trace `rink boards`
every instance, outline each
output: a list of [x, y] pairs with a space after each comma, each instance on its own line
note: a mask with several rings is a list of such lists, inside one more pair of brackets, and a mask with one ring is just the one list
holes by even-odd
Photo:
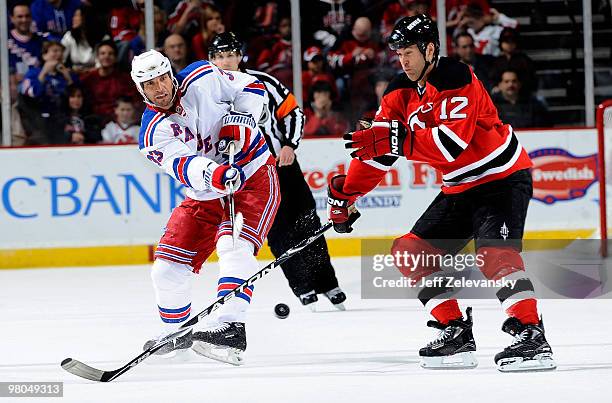
[[[150, 261], [153, 249], [173, 208], [183, 200], [183, 186], [141, 156], [135, 145], [119, 146], [57, 147], [0, 149], [0, 252], [0, 268], [81, 265], [141, 264]], [[527, 220], [527, 238], [597, 238], [599, 221], [599, 201], [597, 181], [597, 137], [594, 129], [524, 130], [517, 135], [533, 159], [534, 199], [531, 203]], [[356, 256], [360, 254], [360, 240], [366, 238], [391, 238], [409, 231], [415, 221], [439, 191], [441, 179], [432, 168], [423, 163], [402, 160], [397, 163], [377, 188], [358, 202], [363, 214], [350, 237], [328, 232], [330, 252], [334, 256]], [[346, 172], [350, 159], [339, 138], [304, 139], [297, 153], [306, 180], [313, 192], [321, 218], [325, 219], [327, 179], [333, 175]], [[265, 247], [261, 254], [264, 259], [272, 256]]]

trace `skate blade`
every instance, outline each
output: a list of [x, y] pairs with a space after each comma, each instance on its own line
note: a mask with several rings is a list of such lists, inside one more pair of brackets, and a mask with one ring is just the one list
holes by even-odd
[[478, 362], [473, 352], [469, 351], [455, 354], [450, 356], [430, 357], [422, 357], [420, 365], [423, 369], [438, 370], [468, 369], [477, 368]]
[[346, 309], [346, 308], [343, 303], [338, 303], [340, 304], [332, 304], [337, 310], [341, 311], [345, 311]]
[[534, 356], [534, 359], [525, 360], [521, 357], [509, 358], [501, 359], [498, 363], [498, 370], [501, 372], [525, 372], [546, 371], [555, 370], [557, 366], [553, 358], [551, 353], [542, 353]]
[[316, 313], [318, 311], [317, 306], [317, 302], [314, 302], [307, 305], [306, 306], [311, 312]]
[[145, 362], [151, 365], [165, 364], [182, 363], [187, 362], [192, 360], [193, 356], [189, 348], [185, 349], [181, 349], [172, 351], [166, 354], [154, 354], [149, 357]]
[[191, 349], [198, 354], [214, 360], [237, 366], [243, 365], [244, 363], [243, 351], [235, 348], [225, 348], [203, 342], [195, 341]]

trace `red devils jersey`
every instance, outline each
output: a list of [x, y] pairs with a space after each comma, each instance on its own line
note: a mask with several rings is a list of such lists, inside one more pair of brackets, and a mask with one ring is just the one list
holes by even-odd
[[[425, 88], [421, 89], [403, 73], [390, 83], [374, 120], [392, 119], [400, 120], [412, 131], [405, 143], [404, 154], [408, 160], [424, 161], [442, 173], [444, 194], [459, 193], [478, 185], [503, 178], [518, 170], [532, 167], [530, 159], [510, 126], [501, 122], [494, 104], [482, 84], [476, 77], [470, 67], [453, 59], [442, 57], [428, 78]], [[397, 158], [387, 155], [367, 161], [352, 160], [345, 191], [367, 193], [379, 182]]]

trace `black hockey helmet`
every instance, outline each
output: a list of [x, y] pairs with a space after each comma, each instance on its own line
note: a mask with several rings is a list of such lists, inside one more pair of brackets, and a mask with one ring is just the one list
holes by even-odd
[[208, 52], [209, 59], [212, 59], [214, 55], [221, 52], [232, 51], [236, 51], [242, 53], [242, 48], [243, 44], [233, 32], [224, 32], [218, 34], [213, 38], [212, 42], [209, 47]]
[[435, 21], [425, 14], [401, 18], [395, 25], [393, 30], [388, 40], [388, 45], [391, 50], [395, 50], [416, 44], [422, 54], [425, 56], [425, 54], [428, 43], [433, 43], [435, 47], [434, 60], [436, 59], [439, 53], [440, 43], [437, 26]]

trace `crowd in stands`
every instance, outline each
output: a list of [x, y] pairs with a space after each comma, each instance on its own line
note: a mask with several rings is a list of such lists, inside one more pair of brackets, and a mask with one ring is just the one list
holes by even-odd
[[[144, 0], [49, 0], [9, 1], [9, 57], [13, 145], [75, 144], [92, 143], [134, 143], [138, 141], [139, 116], [145, 106], [129, 76], [130, 59], [145, 50]], [[397, 56], [384, 44], [396, 21], [402, 17], [422, 13], [436, 17], [435, 0], [301, 0], [302, 80], [303, 103], [306, 116], [305, 135], [310, 136], [336, 135], [355, 128], [359, 120], [373, 118], [387, 85], [401, 70]], [[292, 54], [290, 0], [154, 0], [154, 46], [168, 56], [176, 73], [195, 60], [208, 58], [208, 47], [217, 32], [234, 31], [245, 43], [244, 62], [247, 67], [271, 73], [292, 90]], [[446, 0], [448, 54], [471, 66], [492, 96], [502, 119], [517, 128], [548, 126], [545, 104], [534, 95], [538, 85], [533, 62], [520, 49], [520, 28], [515, 20], [493, 9], [487, 0]]]

